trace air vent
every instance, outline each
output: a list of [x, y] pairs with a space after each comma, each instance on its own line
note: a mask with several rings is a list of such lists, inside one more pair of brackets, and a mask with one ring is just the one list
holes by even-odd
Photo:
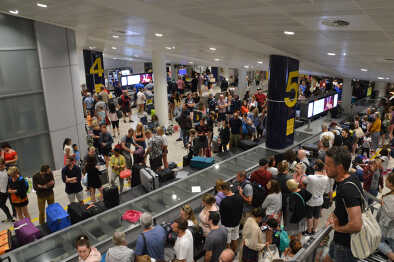
[[385, 58], [384, 60], [385, 62], [394, 63], [394, 58]]
[[328, 20], [323, 20], [321, 23], [326, 26], [331, 27], [337, 27], [335, 28], [342, 27], [346, 27], [350, 25], [351, 24], [347, 21], [339, 19], [326, 19]]
[[118, 30], [114, 32], [121, 34], [126, 34], [126, 32], [121, 30]]

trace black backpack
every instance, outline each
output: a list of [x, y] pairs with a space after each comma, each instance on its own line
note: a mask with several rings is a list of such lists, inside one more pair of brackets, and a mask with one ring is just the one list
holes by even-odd
[[267, 195], [267, 193], [264, 187], [263, 187], [259, 184], [255, 182], [251, 183], [251, 184], [253, 188], [252, 205], [252, 206], [256, 208], [261, 206], [265, 199]]
[[189, 226], [188, 229], [192, 234], [193, 238], [194, 252], [194, 260], [196, 260], [196, 261], [200, 258], [201, 258], [204, 252], [203, 248], [204, 248], [205, 241], [205, 237], [204, 237], [202, 228], [199, 226]]

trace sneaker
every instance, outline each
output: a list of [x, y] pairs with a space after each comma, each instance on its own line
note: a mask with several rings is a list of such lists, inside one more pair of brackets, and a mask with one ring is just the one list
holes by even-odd
[[175, 141], [182, 141], [182, 138], [179, 138]]

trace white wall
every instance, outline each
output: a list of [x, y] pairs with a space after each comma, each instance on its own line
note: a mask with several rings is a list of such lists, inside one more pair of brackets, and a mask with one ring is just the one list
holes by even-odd
[[39, 22], [34, 22], [38, 52], [39, 56], [43, 88], [53, 154], [56, 169], [63, 167], [63, 154], [62, 143], [66, 137], [70, 137], [74, 143], [78, 144], [82, 155], [87, 152], [85, 121], [83, 115], [80, 81], [81, 83], [81, 74], [79, 53], [77, 50], [75, 40], [75, 31]]

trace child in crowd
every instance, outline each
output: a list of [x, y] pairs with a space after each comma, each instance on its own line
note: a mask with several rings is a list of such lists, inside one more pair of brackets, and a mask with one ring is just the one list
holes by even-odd
[[362, 149], [362, 154], [363, 156], [366, 152], [368, 159], [370, 156], [371, 141], [371, 137], [370, 134], [368, 134], [363, 138]]
[[297, 239], [292, 239], [290, 242], [289, 246], [285, 251], [282, 257], [285, 260], [283, 261], [288, 261], [292, 259], [290, 258], [293, 258], [302, 247], [302, 246], [301, 242]]
[[81, 161], [80, 152], [77, 144], [73, 144], [72, 147], [74, 152], [76, 164], [79, 166], [81, 165]]

